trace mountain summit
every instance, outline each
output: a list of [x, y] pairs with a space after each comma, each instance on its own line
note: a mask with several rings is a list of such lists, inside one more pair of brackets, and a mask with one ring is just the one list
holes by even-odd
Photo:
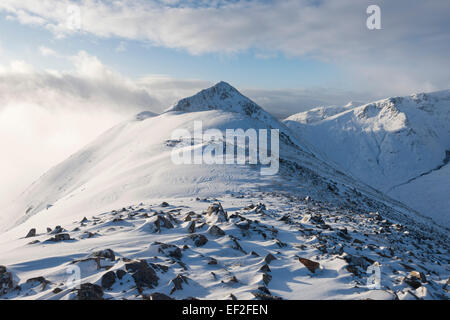
[[197, 111], [220, 110], [245, 114], [254, 118], [261, 114], [263, 111], [258, 105], [248, 98], [240, 93], [240, 92], [228, 83], [221, 81], [213, 86], [203, 90], [193, 96], [182, 99], [173, 107], [169, 111], [193, 112]]

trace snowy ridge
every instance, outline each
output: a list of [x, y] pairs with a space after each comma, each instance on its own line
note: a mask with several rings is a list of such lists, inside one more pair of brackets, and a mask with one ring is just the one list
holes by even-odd
[[[450, 186], [445, 161], [447, 152], [450, 148], [450, 90], [424, 94], [417, 94], [407, 97], [399, 97], [386, 99], [349, 109], [336, 113], [336, 109], [322, 112], [322, 119], [318, 119], [317, 113], [303, 113], [289, 117], [283, 123], [299, 133], [314, 146], [317, 151], [328, 161], [333, 162], [345, 172], [407, 204], [426, 215], [431, 216], [439, 222], [450, 226], [450, 201], [445, 192]], [[427, 187], [421, 185], [421, 178], [432, 172], [434, 183], [427, 182]]]
[[363, 103], [353, 101], [342, 107], [338, 106], [327, 106], [314, 108], [310, 110], [301, 113], [295, 114], [287, 118], [286, 120], [300, 122], [300, 123], [309, 124], [317, 122], [341, 113], [356, 107], [363, 105]]

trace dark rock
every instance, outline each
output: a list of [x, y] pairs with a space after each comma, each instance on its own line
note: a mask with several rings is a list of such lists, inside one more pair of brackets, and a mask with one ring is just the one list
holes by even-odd
[[82, 234], [86, 235], [87, 238], [91, 238], [95, 237], [96, 234], [88, 231], [86, 231]]
[[64, 230], [61, 226], [57, 225], [59, 226], [56, 226], [54, 230], [50, 233], [55, 234], [56, 234], [64, 232]]
[[365, 257], [354, 256], [350, 255], [347, 255], [344, 257], [345, 261], [350, 265], [346, 267], [348, 271], [356, 275], [358, 275], [362, 273], [365, 273], [367, 269], [373, 262], [372, 260], [370, 261]]
[[311, 260], [304, 258], [299, 257], [299, 260], [310, 272], [315, 273], [316, 270], [320, 268], [320, 264]]
[[283, 248], [287, 246], [287, 244], [283, 242], [282, 242], [278, 239], [276, 239], [275, 242], [276, 243], [278, 247]]
[[271, 295], [271, 294], [267, 287], [263, 286], [259, 286], [261, 287], [258, 287], [258, 290], [265, 294], [270, 295]]
[[187, 228], [189, 233], [194, 233], [195, 231], [195, 221], [191, 221], [188, 226], [188, 228]]
[[230, 235], [231, 236], [229, 236], [231, 240], [233, 243], [233, 244], [232, 248], [236, 250], [240, 251], [245, 254], [247, 254], [247, 253], [242, 247], [238, 241], [239, 240], [235, 237]]
[[228, 221], [228, 216], [227, 214], [220, 203], [216, 203], [211, 205], [210, 205], [207, 210], [207, 215], [209, 216], [213, 216], [213, 215], [217, 217], [217, 221], [221, 222], [225, 222]]
[[149, 264], [156, 270], [158, 270], [162, 272], [162, 273], [166, 273], [169, 269], [170, 268], [164, 265], [153, 263]]
[[268, 264], [264, 264], [259, 270], [259, 271], [266, 272], [271, 272], [270, 268], [269, 268]]
[[208, 265], [217, 265], [218, 264], [217, 260], [211, 257], [208, 263]]
[[107, 289], [108, 289], [115, 283], [116, 279], [116, 275], [113, 271], [109, 271], [102, 276], [101, 280], [101, 284], [102, 288]]
[[169, 252], [169, 256], [177, 259], [181, 259], [182, 257], [182, 252], [180, 248], [176, 247], [174, 250], [170, 251]]
[[175, 300], [169, 296], [166, 295], [162, 293], [156, 292], [155, 292], [151, 294], [150, 293], [149, 300]]
[[12, 272], [8, 272], [7, 268], [3, 266], [0, 266], [0, 296], [1, 296], [9, 292], [15, 288], [16, 284], [14, 280]]
[[208, 231], [208, 233], [214, 236], [218, 236], [218, 237], [226, 235], [225, 234], [225, 232], [219, 227], [215, 225], [213, 225], [213, 227], [212, 225]]
[[170, 204], [166, 202], [162, 202], [160, 206], [163, 207], [168, 207], [169, 205]]
[[103, 300], [103, 289], [99, 286], [95, 284], [87, 283], [80, 285], [80, 289], [77, 290], [77, 296], [78, 300]]
[[411, 271], [409, 275], [410, 278], [414, 278], [419, 279], [422, 283], [426, 283], [427, 281], [425, 274], [422, 272], [415, 271]]
[[57, 294], [63, 291], [61, 288], [55, 288], [52, 292], [55, 294]]
[[263, 279], [262, 277], [264, 283], [267, 285], [269, 284], [272, 279], [272, 276], [266, 273], [264, 273], [263, 275]]
[[47, 229], [47, 233], [51, 233], [52, 231], [52, 229], [48, 227], [47, 227], [46, 231]]
[[151, 289], [158, 285], [158, 281], [159, 279], [156, 274], [153, 268], [149, 266], [145, 260], [139, 260], [141, 261], [136, 261], [128, 263], [125, 266], [126, 270], [131, 273], [139, 292], [142, 292], [143, 288], [147, 287]]
[[171, 229], [175, 227], [174, 226], [171, 221], [162, 214], [158, 214], [156, 219], [154, 223], [154, 232], [161, 232], [161, 228], [163, 227], [167, 229]]
[[182, 284], [184, 283], [188, 284], [188, 279], [186, 276], [179, 274], [175, 277], [175, 278], [171, 280], [171, 284], [172, 282], [174, 286], [172, 290], [171, 289], [171, 294], [177, 290], [181, 290], [183, 289]]
[[112, 261], [115, 261], [115, 254], [113, 250], [109, 249], [107, 249], [103, 250], [97, 251], [92, 254], [93, 257], [95, 257], [103, 259], [108, 259]]
[[122, 280], [125, 275], [127, 274], [126, 271], [120, 269], [116, 271], [116, 275], [119, 280]]
[[267, 255], [266, 256], [264, 260], [267, 264], [269, 264], [274, 260], [276, 260], [275, 256], [274, 256], [270, 253]]
[[282, 298], [280, 297], [275, 296], [267, 294], [260, 292], [252, 292], [252, 293], [255, 297], [256, 298], [262, 300], [282, 300]]
[[208, 239], [203, 235], [193, 234], [195, 235], [191, 235], [190, 238], [191, 239], [193, 240], [196, 247], [200, 247], [205, 245], [208, 241]]
[[57, 242], [71, 240], [70, 235], [67, 233], [57, 233], [59, 234], [55, 234], [55, 236], [47, 240], [47, 241], [52, 242]]
[[36, 230], [37, 229], [34, 228], [30, 229], [30, 230], [26, 236], [26, 238], [32, 237], [36, 236]]
[[42, 285], [42, 291], [44, 291], [46, 289], [47, 285], [51, 283], [51, 282], [45, 279], [45, 278], [41, 276], [39, 277], [31, 278], [26, 281], [26, 283], [30, 283], [37, 282]]
[[422, 284], [421, 283], [418, 279], [409, 277], [404, 279], [404, 282], [413, 288], [416, 289], [420, 287], [421, 287]]
[[239, 283], [239, 280], [235, 277], [237, 276], [233, 276], [226, 282], [229, 284]]
[[[338, 231], [337, 234], [340, 237], [348, 241], [349, 241], [353, 238], [347, 234], [348, 233], [342, 231]], [[346, 228], [345, 230], [347, 230]]]

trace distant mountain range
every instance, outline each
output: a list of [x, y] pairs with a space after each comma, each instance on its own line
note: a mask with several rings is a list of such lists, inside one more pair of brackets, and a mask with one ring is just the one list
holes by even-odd
[[341, 170], [432, 218], [439, 223], [450, 226], [450, 163], [450, 90], [437, 92], [417, 94], [406, 97], [390, 98], [362, 105], [357, 104], [341, 107], [317, 108], [288, 117], [283, 122], [304, 139], [314, 146], [316, 153], [321, 155], [324, 160], [336, 164]]

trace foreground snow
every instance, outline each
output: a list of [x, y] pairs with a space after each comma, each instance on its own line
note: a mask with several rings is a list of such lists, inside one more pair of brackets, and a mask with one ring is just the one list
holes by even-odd
[[[409, 227], [376, 213], [335, 207], [328, 203], [297, 197], [282, 192], [227, 195], [219, 199], [172, 199], [167, 204], [143, 203], [110, 212], [104, 212], [61, 226], [71, 239], [54, 242], [48, 240], [55, 236], [38, 227], [37, 236], [29, 238], [19, 237], [13, 240], [1, 238], [0, 247], [2, 262], [14, 275], [20, 287], [10, 288], [1, 299], [73, 299], [90, 292], [85, 284], [96, 284], [104, 299], [146, 299], [159, 293], [175, 299], [197, 298], [202, 299], [397, 299], [448, 299], [447, 281], [449, 276], [448, 263], [448, 242], [438, 233], [426, 228]], [[377, 290], [368, 289], [366, 268], [377, 263], [381, 269], [381, 288]], [[68, 267], [80, 266], [83, 286], [81, 290], [66, 288]], [[305, 258], [321, 264], [316, 270], [307, 268], [298, 258]], [[144, 260], [147, 267], [136, 272], [131, 266]], [[107, 249], [113, 250], [114, 258], [107, 254]]]

